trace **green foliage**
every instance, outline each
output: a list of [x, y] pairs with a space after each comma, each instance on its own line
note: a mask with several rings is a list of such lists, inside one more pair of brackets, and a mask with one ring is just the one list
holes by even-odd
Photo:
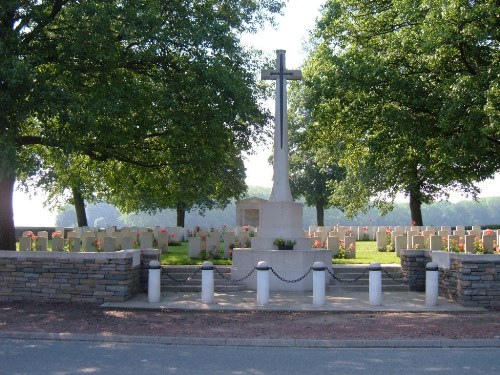
[[329, 198], [333, 193], [331, 187], [333, 182], [342, 180], [344, 176], [344, 170], [341, 168], [332, 160], [328, 163], [324, 163], [315, 153], [315, 144], [314, 139], [308, 139], [309, 134], [308, 129], [313, 121], [311, 114], [307, 109], [304, 102], [309, 100], [306, 86], [297, 84], [291, 86], [290, 95], [290, 109], [289, 120], [290, 136], [289, 134], [290, 148], [289, 164], [290, 170], [290, 184], [292, 195], [295, 199], [300, 197], [304, 197], [305, 203], [309, 206], [316, 207], [317, 213], [317, 225], [324, 225], [324, 210], [332, 206]]
[[273, 244], [278, 247], [279, 250], [293, 250], [294, 246], [296, 243], [296, 241], [292, 240], [286, 240], [282, 238], [276, 238], [275, 240], [274, 238]]
[[397, 0], [389, 2], [381, 1], [344, 0], [327, 2], [315, 32], [314, 47], [304, 69], [305, 83], [311, 96], [305, 106], [314, 115], [309, 137], [318, 140], [320, 156], [328, 156], [328, 163], [338, 163], [346, 168], [346, 179], [332, 184], [332, 203], [340, 205], [350, 217], [374, 204], [387, 213], [397, 193], [403, 193], [410, 197], [412, 217], [421, 223], [421, 204], [430, 203], [446, 195], [446, 190], [459, 190], [473, 196], [478, 192], [474, 182], [490, 177], [500, 168], [499, 90], [500, 62], [498, 26], [498, 5], [494, 2], [466, 2], [455, 0], [443, 3]]
[[[253, 72], [265, 63], [256, 51], [243, 48], [239, 41], [241, 33], [258, 29], [284, 7], [281, 0], [220, 2], [212, 1], [80, 1], [48, 1], [26, 2], [7, 0], [0, 5], [0, 179], [20, 177], [28, 186], [42, 186], [54, 196], [73, 188], [80, 188], [86, 200], [115, 202], [124, 211], [145, 210], [149, 211], [176, 206], [180, 201], [187, 207], [223, 207], [233, 197], [239, 197], [244, 191], [244, 171], [240, 154], [262, 135], [271, 114], [259, 104], [265, 93]], [[13, 218], [2, 216], [0, 234], [13, 231]], [[0, 248], [12, 247], [11, 243], [0, 236]], [[1, 194], [2, 199], [9, 200], [12, 194]], [[2, 210], [0, 215], [10, 215]]]

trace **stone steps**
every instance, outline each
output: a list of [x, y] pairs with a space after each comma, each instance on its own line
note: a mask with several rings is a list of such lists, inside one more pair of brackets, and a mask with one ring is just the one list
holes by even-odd
[[[340, 293], [363, 292], [369, 292], [369, 271], [364, 272], [368, 267], [368, 265], [333, 265], [333, 274], [342, 281], [335, 280], [329, 274], [330, 282], [327, 286], [327, 293]], [[401, 273], [401, 267], [398, 265], [382, 265], [383, 270], [387, 271], [394, 279], [389, 276], [382, 270], [382, 291], [401, 292], [409, 291], [408, 285], [404, 285], [400, 283]]]
[[[202, 273], [199, 266], [162, 266], [161, 281], [161, 290], [165, 292], [201, 292], [201, 285]], [[224, 278], [230, 279], [231, 275], [231, 268], [228, 266], [216, 266], [217, 269], [224, 277], [214, 270], [214, 288], [215, 292], [223, 292], [240, 291], [246, 289], [245, 285], [231, 282]]]

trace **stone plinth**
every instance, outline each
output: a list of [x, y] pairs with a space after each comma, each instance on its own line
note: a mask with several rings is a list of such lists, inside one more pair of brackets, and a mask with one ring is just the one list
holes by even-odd
[[[286, 239], [293, 239], [304, 238], [303, 221], [303, 204], [295, 202], [265, 202], [261, 204], [260, 224], [259, 226], [258, 237], [263, 238], [276, 238], [280, 237]], [[255, 248], [253, 244], [251, 245]]]
[[[278, 275], [287, 280], [294, 280], [301, 277], [313, 266], [314, 262], [321, 261], [331, 272], [332, 264], [332, 254], [330, 250], [323, 249], [287, 250], [266, 250], [244, 249], [233, 249], [233, 263], [231, 271], [231, 276], [233, 280], [240, 279], [245, 276], [257, 265], [259, 261], [266, 261], [270, 267], [274, 269]], [[307, 277], [301, 281], [294, 283], [287, 283], [280, 280], [273, 274], [270, 274], [270, 291], [311, 291], [313, 284], [312, 270]], [[243, 281], [249, 289], [256, 290], [256, 270], [249, 278]], [[331, 279], [328, 274], [325, 278], [325, 284]]]

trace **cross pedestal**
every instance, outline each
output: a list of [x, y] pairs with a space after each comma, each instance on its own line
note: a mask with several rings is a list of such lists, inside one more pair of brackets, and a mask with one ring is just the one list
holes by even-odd
[[[268, 202], [263, 202], [260, 207], [259, 227], [257, 233], [257, 237], [252, 238], [252, 249], [233, 249], [233, 255], [232, 278], [239, 279], [246, 275], [256, 266], [259, 261], [265, 261], [282, 277], [288, 280], [294, 280], [303, 276], [316, 261], [321, 261], [331, 270], [332, 253], [327, 250], [312, 249], [311, 240], [304, 235], [303, 222], [303, 204], [293, 201], [291, 193], [289, 179], [287, 98], [286, 84], [287, 80], [300, 80], [302, 75], [300, 70], [286, 70], [285, 50], [277, 50], [276, 70], [262, 70], [262, 79], [276, 80], [275, 121], [274, 138], [273, 185], [272, 192]], [[312, 290], [312, 272], [300, 282], [292, 283], [286, 283], [271, 275], [270, 280], [270, 290], [291, 291], [303, 291]], [[273, 243], [276, 238], [295, 241], [294, 250], [279, 250]], [[248, 287], [256, 289], [256, 279], [253, 275], [245, 281]]]

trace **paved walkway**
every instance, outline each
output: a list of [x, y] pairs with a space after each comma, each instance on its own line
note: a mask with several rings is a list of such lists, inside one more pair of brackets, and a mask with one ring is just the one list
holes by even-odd
[[201, 293], [162, 293], [160, 303], [149, 303], [147, 294], [141, 294], [126, 302], [106, 303], [102, 306], [130, 309], [170, 309], [193, 310], [207, 310], [216, 311], [220, 310], [239, 311], [321, 311], [354, 312], [458, 312], [486, 311], [482, 308], [472, 308], [464, 307], [457, 303], [439, 296], [438, 306], [425, 306], [425, 293], [413, 292], [383, 292], [382, 306], [370, 306], [369, 301], [369, 293], [365, 292], [332, 295], [326, 297], [326, 303], [321, 306], [313, 306], [312, 292], [270, 292], [269, 304], [263, 306], [257, 304], [256, 291], [240, 291], [236, 292], [214, 293], [215, 304], [203, 304], [201, 298]]

